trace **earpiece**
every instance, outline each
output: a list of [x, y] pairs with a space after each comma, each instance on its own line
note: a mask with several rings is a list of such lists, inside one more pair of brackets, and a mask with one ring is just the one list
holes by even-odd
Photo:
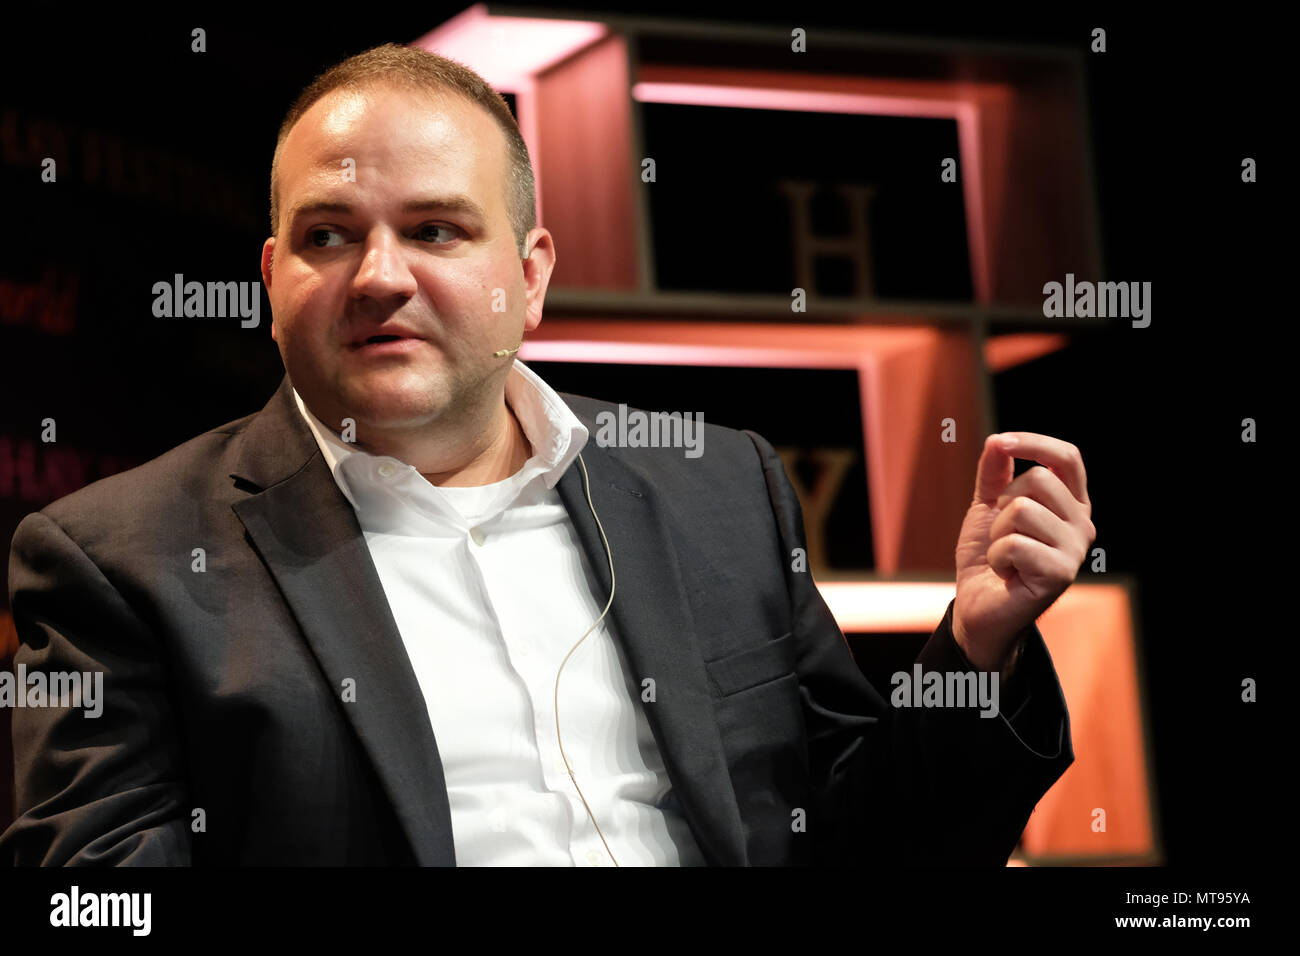
[[604, 610], [566, 655], [557, 672], [555, 687], [554, 706], [557, 736], [560, 752], [570, 777], [587, 812], [615, 866], [619, 866], [578, 784], [564, 752], [561, 738], [558, 700], [559, 680], [564, 666], [577, 648], [597, 626], [609, 611], [615, 592], [615, 579], [612, 552], [604, 531], [591, 499], [589, 477], [581, 453], [578, 458], [583, 474], [584, 485], [588, 503], [599, 530], [608, 556], [611, 581], [611, 592]]

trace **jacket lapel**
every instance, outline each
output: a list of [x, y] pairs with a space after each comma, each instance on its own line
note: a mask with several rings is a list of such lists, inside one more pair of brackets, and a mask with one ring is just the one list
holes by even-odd
[[[713, 703], [675, 550], [667, 533], [672, 521], [647, 477], [626, 462], [616, 449], [602, 448], [589, 439], [581, 454], [589, 475], [591, 500], [612, 550], [616, 587], [611, 610], [636, 687], [647, 677], [655, 680], [656, 701], [642, 703], [679, 802], [706, 859], [713, 865], [745, 865], [747, 861], [744, 832], [713, 707]], [[604, 607], [610, 588], [609, 558], [587, 499], [581, 464], [575, 459], [556, 485], [599, 586], [598, 605]], [[598, 432], [596, 422], [562, 395], [592, 436]]]
[[[245, 429], [233, 477], [250, 486], [250, 495], [232, 506], [284, 596], [333, 689], [341, 696], [345, 679], [354, 679], [358, 703], [340, 704], [368, 752], [421, 865], [455, 865], [451, 815], [440, 757], [424, 699], [355, 515], [336, 484], [295, 404], [287, 375], [276, 394]], [[709, 864], [746, 865], [745, 838], [675, 549], [668, 535], [671, 520], [648, 479], [611, 451], [588, 441], [582, 456], [589, 474], [591, 499], [613, 549], [617, 588], [611, 612], [637, 687], [646, 676], [655, 680], [656, 701], [643, 704], [677, 799]], [[609, 559], [588, 503], [581, 465], [575, 460], [556, 485], [599, 586], [602, 607], [610, 588]], [[594, 419], [574, 409], [592, 436], [598, 431]]]
[[[275, 395], [244, 431], [235, 477], [256, 487], [255, 492], [232, 506], [288, 603], [318, 661], [374, 765], [421, 865], [455, 865], [451, 817], [442, 765], [425, 702], [355, 515], [336, 483], [295, 403], [287, 375]], [[355, 681], [356, 703], [342, 701], [345, 679]]]

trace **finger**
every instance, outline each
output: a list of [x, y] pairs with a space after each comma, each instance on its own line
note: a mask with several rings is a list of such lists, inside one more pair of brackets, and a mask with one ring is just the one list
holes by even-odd
[[974, 495], [976, 500], [991, 504], [1011, 482], [1014, 474], [1014, 458], [1002, 448], [998, 440], [1000, 436], [995, 434], [987, 437], [977, 468], [976, 485]]
[[1077, 447], [1072, 444], [1053, 437], [1031, 432], [1006, 432], [1002, 436], [1015, 442], [1010, 452], [1014, 457], [1035, 461], [1047, 467], [1060, 478], [1074, 498], [1084, 504], [1090, 505], [1087, 493], [1086, 474], [1081, 453]]
[[1059, 477], [1044, 467], [1034, 466], [1011, 482], [995, 501], [995, 508], [1004, 509], [1017, 497], [1028, 497], [1044, 505], [1063, 521], [1070, 523], [1085, 520], [1085, 505], [1074, 498]]
[[1022, 495], [1014, 498], [1003, 508], [989, 529], [989, 537], [992, 541], [1009, 534], [1018, 533], [1042, 542], [1054, 548], [1064, 548], [1072, 543], [1073, 539], [1070, 525], [1046, 506], [1033, 498]]
[[1000, 538], [989, 547], [986, 561], [999, 577], [1007, 579], [1017, 573], [1032, 594], [1036, 588], [1040, 591], [1067, 586], [1074, 578], [1078, 568], [1070, 566], [1070, 559], [1060, 551], [1044, 543], [1020, 534], [1012, 534]]

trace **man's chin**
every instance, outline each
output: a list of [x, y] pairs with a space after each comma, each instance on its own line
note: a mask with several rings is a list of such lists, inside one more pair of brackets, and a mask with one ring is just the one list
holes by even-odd
[[432, 387], [426, 382], [418, 386], [409, 385], [403, 387], [385, 383], [359, 383], [345, 391], [345, 406], [354, 410], [348, 413], [361, 425], [384, 429], [417, 427], [435, 421], [446, 412], [448, 405], [447, 396], [440, 390]]

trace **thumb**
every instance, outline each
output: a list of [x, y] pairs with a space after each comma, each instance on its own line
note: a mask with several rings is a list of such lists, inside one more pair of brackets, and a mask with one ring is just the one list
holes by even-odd
[[978, 465], [974, 499], [988, 503], [994, 502], [1014, 478], [1014, 455], [1003, 450], [998, 440], [999, 434], [994, 434], [987, 437]]

